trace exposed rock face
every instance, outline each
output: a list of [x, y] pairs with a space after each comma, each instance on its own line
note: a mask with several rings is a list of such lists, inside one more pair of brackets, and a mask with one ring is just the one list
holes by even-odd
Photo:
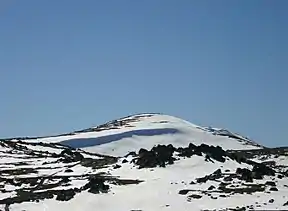
[[135, 161], [136, 165], [138, 165], [140, 169], [141, 168], [152, 168], [157, 166], [164, 167], [168, 164], [173, 164], [175, 160], [174, 156], [173, 158], [173, 153], [175, 150], [175, 148], [171, 145], [166, 146], [164, 145], [159, 145], [155, 147], [154, 147], [149, 151], [145, 149], [140, 149], [138, 154], [138, 158]]
[[135, 164], [139, 166], [139, 168], [153, 168], [157, 166], [163, 167], [173, 164], [176, 159], [175, 155], [182, 157], [187, 157], [189, 158], [194, 155], [201, 156], [204, 154], [207, 162], [214, 162], [214, 160], [221, 162], [225, 162], [225, 159], [228, 155], [221, 147], [209, 146], [205, 144], [201, 144], [200, 146], [195, 146], [194, 144], [190, 143], [188, 147], [184, 148], [182, 147], [176, 148], [171, 145], [160, 145], [153, 147], [150, 151], [146, 149], [140, 149], [137, 156], [134, 160]]

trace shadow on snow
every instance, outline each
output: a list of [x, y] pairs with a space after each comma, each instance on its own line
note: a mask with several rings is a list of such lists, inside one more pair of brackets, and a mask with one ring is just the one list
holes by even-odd
[[162, 128], [158, 129], [146, 129], [129, 131], [117, 134], [107, 135], [101, 137], [89, 138], [82, 138], [66, 140], [59, 143], [65, 145], [75, 148], [82, 148], [94, 146], [108, 143], [120, 140], [126, 138], [130, 138], [134, 136], [152, 136], [169, 134], [173, 134], [180, 133], [180, 131], [174, 128]]

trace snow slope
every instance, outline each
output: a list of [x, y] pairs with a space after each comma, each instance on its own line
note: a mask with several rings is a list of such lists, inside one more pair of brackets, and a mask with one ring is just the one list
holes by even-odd
[[184, 146], [191, 142], [197, 145], [204, 143], [210, 145], [220, 146], [225, 149], [252, 149], [261, 148], [263, 147], [246, 138], [222, 129], [211, 128], [198, 126], [186, 121], [172, 116], [159, 114], [139, 114], [112, 121], [97, 127], [75, 132], [70, 134], [66, 134], [54, 137], [39, 138], [31, 141], [38, 142], [59, 143], [77, 148], [81, 148], [87, 151], [116, 156], [122, 156], [132, 151], [136, 151], [142, 148], [151, 148], [158, 144], [172, 144], [177, 147]]
[[[239, 163], [234, 160], [227, 158], [225, 162], [220, 162], [216, 160], [210, 161], [205, 160], [205, 156], [194, 155], [186, 158], [179, 158], [174, 164], [168, 165], [164, 168], [160, 167], [139, 169], [132, 162], [133, 156], [124, 157], [118, 159], [117, 163], [120, 167], [115, 169], [115, 165], [107, 165], [97, 169], [83, 166], [83, 161], [67, 163], [55, 162], [52, 160], [44, 165], [45, 158], [41, 158], [41, 153], [39, 158], [35, 159], [35, 163], [41, 164], [35, 166], [31, 165], [30, 168], [39, 171], [38, 175], [20, 172], [15, 177], [16, 184], [22, 178], [43, 178], [43, 169], [47, 170], [44, 175], [54, 175], [49, 177], [43, 182], [42, 187], [35, 191], [33, 186], [29, 186], [29, 180], [22, 187], [9, 182], [4, 178], [12, 178], [2, 173], [0, 183], [0, 209], [4, 210], [7, 204], [2, 203], [2, 199], [9, 197], [15, 197], [20, 190], [32, 190], [35, 192], [45, 192], [51, 190], [63, 190], [71, 188], [81, 188], [89, 181], [89, 177], [81, 176], [90, 173], [100, 173], [119, 178], [138, 180], [144, 181], [138, 184], [118, 185], [114, 183], [109, 183], [111, 189], [106, 193], [99, 193], [95, 194], [84, 190], [79, 192], [67, 201], [63, 201], [59, 200], [55, 197], [36, 201], [27, 201], [20, 203], [11, 203], [8, 207], [8, 211], [91, 211], [95, 210], [108, 211], [158, 211], [175, 210], [184, 211], [193, 210], [198, 211], [211, 210], [227, 210], [246, 207], [249, 210], [285, 210], [285, 205], [288, 199], [288, 176], [280, 179], [278, 175], [272, 176], [266, 176], [262, 179], [256, 180], [250, 183], [234, 178], [230, 180], [225, 180], [239, 168], [253, 169], [251, 165], [244, 163]], [[258, 186], [265, 186], [265, 190], [249, 193], [233, 193], [219, 192], [221, 183], [227, 183], [227, 187], [234, 187], [234, 190], [243, 188], [247, 188], [250, 184]], [[212, 173], [219, 169], [223, 172], [225, 176], [202, 183], [191, 183], [199, 178]], [[47, 147], [39, 145], [37, 151], [44, 147], [52, 157], [55, 148], [60, 150], [59, 146]], [[3, 144], [1, 150], [6, 157], [16, 155], [5, 146]], [[267, 181], [275, 181], [278, 191], [271, 191], [269, 185], [266, 185]], [[30, 153], [23, 148], [18, 150], [18, 154], [22, 154], [21, 159], [25, 161], [25, 157]], [[52, 185], [71, 175], [64, 184], [59, 183], [56, 187]], [[23, 166], [16, 164], [13, 169], [23, 169]], [[68, 173], [64, 170], [70, 168], [74, 173]], [[0, 169], [2, 172], [9, 167], [3, 166]], [[59, 161], [59, 157], [53, 156], [55, 160]], [[19, 144], [29, 147], [28, 143]], [[54, 168], [43, 168], [50, 167], [53, 162]], [[215, 186], [215, 189], [210, 189], [211, 186]], [[180, 193], [184, 191], [189, 191], [186, 193]], [[15, 146], [10, 144], [10, 148]], [[95, 156], [96, 161], [99, 156]], [[6, 160], [5, 165], [9, 165]], [[201, 198], [192, 198], [196, 196]]]

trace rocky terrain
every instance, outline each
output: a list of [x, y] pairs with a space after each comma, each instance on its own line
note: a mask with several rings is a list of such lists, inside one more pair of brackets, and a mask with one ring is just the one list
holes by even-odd
[[102, 172], [101, 169], [117, 163], [118, 158], [89, 153], [79, 150], [57, 144], [36, 143], [29, 143], [21, 141], [0, 141], [0, 155], [1, 159], [0, 164], [0, 205], [5, 205], [5, 210], [9, 210], [10, 205], [31, 201], [36, 202], [47, 199], [54, 199], [60, 201], [67, 201], [71, 199], [78, 193], [85, 191], [95, 194], [108, 192], [110, 188], [109, 184], [120, 185], [139, 184], [139, 180], [115, 178], [107, 172]]
[[[142, 169], [149, 169], [151, 175], [157, 174], [156, 170], [164, 169], [189, 161], [193, 163], [194, 158], [201, 158], [203, 166], [207, 164], [216, 164], [218, 168], [212, 172], [207, 174], [197, 171], [195, 179], [187, 180], [186, 176], [179, 175], [177, 180], [171, 180], [168, 185], [174, 187], [173, 183], [181, 184], [182, 188], [176, 188], [172, 190], [179, 195], [174, 200], [180, 200], [186, 198], [186, 203], [191, 204], [204, 198], [216, 201], [223, 198], [234, 198], [238, 195], [251, 195], [246, 204], [239, 203], [232, 207], [223, 206], [218, 210], [253, 210], [275, 204], [283, 210], [288, 204], [288, 165], [279, 165], [275, 162], [268, 162], [262, 158], [262, 162], [252, 161], [260, 155], [279, 156], [288, 156], [287, 148], [238, 151], [226, 151], [221, 148], [204, 144], [197, 146], [191, 143], [186, 147], [177, 148], [172, 145], [158, 145], [150, 149], [141, 149], [137, 152], [132, 152], [122, 157], [114, 157], [88, 153], [58, 144], [30, 143], [19, 141], [1, 141], [1, 166], [0, 189], [1, 193], [0, 204], [3, 210], [24, 210], [20, 207], [29, 201], [31, 207], [38, 207], [38, 203], [49, 200], [60, 201], [68, 203], [75, 197], [84, 193], [94, 194], [96, 199], [98, 195], [109, 194], [118, 186], [124, 186], [128, 190], [129, 186], [149, 183], [149, 178], [133, 176], [137, 170], [140, 174]], [[131, 174], [117, 175], [122, 169], [131, 170]], [[192, 175], [197, 168], [191, 168], [188, 172]], [[233, 168], [228, 167], [233, 163]], [[263, 202], [262, 197], [267, 198]], [[226, 162], [231, 164], [226, 166]], [[168, 188], [159, 186], [158, 188]], [[30, 207], [25, 209], [29, 211]]]
[[[0, 139], [0, 211], [68, 211], [89, 210], [118, 211], [198, 210], [288, 210], [288, 147], [274, 148], [263, 147], [237, 134], [224, 130], [200, 127], [181, 122], [181, 124], [171, 118], [153, 119], [155, 129], [168, 128], [181, 131], [180, 137], [178, 133], [170, 135], [155, 133], [143, 137], [137, 133], [128, 139], [122, 137], [125, 132], [147, 129], [151, 132], [153, 116], [141, 116], [125, 118], [117, 122], [113, 121], [93, 129], [105, 132], [105, 139], [121, 129], [118, 140], [111, 142], [105, 142], [93, 147], [94, 151], [83, 148], [75, 148], [63, 141], [64, 136], [70, 141], [75, 135], [56, 136], [61, 141], [55, 142], [54, 137], [37, 139]], [[82, 138], [92, 132], [84, 130], [80, 132]], [[233, 142], [236, 146], [229, 149], [222, 146], [228, 143], [231, 147]], [[150, 129], [142, 119], [149, 119]], [[200, 141], [199, 137], [208, 139]], [[131, 147], [125, 145], [127, 140]], [[195, 136], [188, 137], [193, 132]], [[100, 153], [104, 148], [106, 153]], [[172, 123], [176, 125], [173, 129]], [[150, 142], [151, 138], [155, 143]], [[178, 139], [182, 137], [184, 141]]]

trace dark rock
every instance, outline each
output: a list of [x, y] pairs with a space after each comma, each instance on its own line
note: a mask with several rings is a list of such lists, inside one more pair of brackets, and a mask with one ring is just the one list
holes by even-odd
[[222, 174], [221, 169], [217, 169], [216, 171], [209, 175], [207, 175], [201, 178], [198, 178], [196, 179], [197, 183], [205, 183], [209, 180], [214, 180], [218, 179], [222, 177]]
[[275, 166], [276, 164], [276, 162], [274, 161], [263, 161], [262, 164], [269, 166]]
[[185, 195], [191, 190], [185, 189], [181, 190], [178, 192], [178, 194], [183, 195]]
[[212, 190], [215, 189], [215, 186], [211, 185], [208, 189], [208, 190]]
[[189, 143], [188, 148], [192, 149], [196, 149], [198, 147], [192, 143]]
[[271, 186], [276, 186], [276, 183], [272, 181], [268, 181], [264, 184], [266, 185]]
[[274, 203], [275, 200], [273, 199], [271, 199], [267, 202], [272, 203]]
[[209, 179], [209, 175], [207, 176], [205, 176], [201, 178], [198, 178], [196, 179], [197, 183], [206, 183]]
[[226, 152], [220, 147], [218, 145], [217, 147], [213, 146], [209, 146], [205, 144], [201, 144], [198, 148], [200, 149], [198, 150], [206, 154], [211, 158], [220, 162], [225, 162], [225, 156], [227, 156]]
[[246, 211], [246, 207], [240, 207], [242, 208], [236, 207], [237, 208], [233, 210], [236, 211]]
[[283, 179], [285, 177], [281, 174], [279, 174], [276, 176], [280, 179]]
[[124, 163], [128, 163], [128, 160], [124, 159], [122, 162], [124, 165]]
[[180, 153], [178, 155], [182, 157], [186, 157], [190, 158], [191, 156], [195, 155], [195, 152], [196, 146], [190, 143], [188, 147], [186, 148], [180, 147], [176, 150]]
[[213, 171], [213, 175], [217, 175], [215, 176], [220, 177], [222, 173], [221, 169], [217, 169], [214, 173]]
[[88, 183], [83, 187], [84, 190], [88, 189], [88, 192], [96, 194], [101, 193], [106, 193], [108, 192], [110, 187], [108, 186], [110, 185], [105, 185], [104, 182], [105, 180], [101, 178], [97, 178], [96, 176], [96, 178], [92, 177], [93, 178], [90, 178]]
[[126, 155], [123, 157], [130, 157], [128, 156], [136, 157], [137, 155], [138, 154], [134, 151], [132, 152], [130, 152]]
[[277, 191], [279, 190], [275, 187], [271, 187], [270, 190], [271, 191]]
[[117, 164], [113, 166], [113, 169], [116, 169], [121, 168], [121, 165]]
[[75, 152], [70, 149], [65, 149], [59, 154], [63, 157], [65, 157], [61, 160], [65, 163], [75, 162], [80, 161], [84, 159], [84, 156], [79, 152]]
[[62, 179], [62, 183], [66, 183], [70, 182], [70, 181], [69, 177], [63, 177]]
[[288, 206], [288, 200], [287, 202], [282, 205], [284, 206]]
[[148, 152], [148, 150], [147, 149], [141, 148], [138, 153], [140, 155]]
[[255, 164], [252, 171], [255, 179], [262, 179], [264, 175], [271, 176], [275, 176], [275, 172], [272, 168], [267, 166], [263, 164]]
[[65, 172], [68, 173], [72, 173], [74, 171], [71, 169], [66, 169]]
[[193, 199], [199, 199], [203, 197], [201, 195], [193, 194], [191, 195], [189, 195], [188, 198]]
[[228, 176], [223, 179], [225, 181], [233, 181], [234, 175], [230, 175]]
[[248, 170], [250, 169], [242, 168], [237, 168], [236, 173], [236, 174], [240, 175], [239, 178], [239, 179], [243, 180], [247, 182], [253, 182], [252, 171]]
[[210, 162], [214, 163], [214, 161], [209, 157], [211, 156], [207, 155], [205, 156], [205, 160], [206, 162]]
[[162, 167], [166, 167], [167, 164], [173, 164], [176, 159], [173, 156], [174, 150], [175, 150], [173, 146], [171, 145], [166, 146], [164, 145], [159, 145], [152, 148], [151, 151], [149, 151], [145, 149], [140, 149], [139, 152], [139, 156], [137, 160], [136, 158], [136, 165], [138, 165], [140, 169], [141, 168], [152, 168], [158, 166]]
[[57, 194], [56, 200], [61, 201], [67, 201], [73, 198], [75, 195], [76, 194], [74, 190], [72, 189], [70, 189], [68, 190], [63, 191], [65, 190], [62, 191], [58, 191], [60, 192]]

